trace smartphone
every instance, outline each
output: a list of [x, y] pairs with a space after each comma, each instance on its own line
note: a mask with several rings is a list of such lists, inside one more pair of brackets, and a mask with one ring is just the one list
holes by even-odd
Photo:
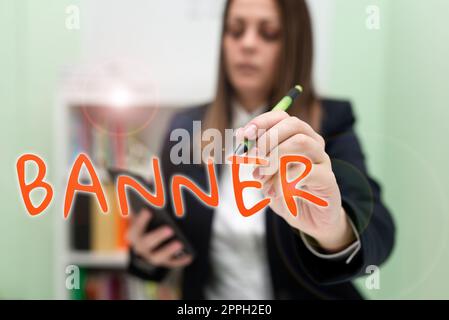
[[[166, 240], [153, 250], [157, 250], [159, 249], [173, 240], [178, 240], [184, 245], [180, 252], [176, 253], [174, 257], [177, 258], [187, 255], [194, 256], [194, 251], [192, 246], [183, 233], [176, 224], [168, 212], [163, 208], [157, 208], [151, 207], [145, 199], [138, 192], [131, 188], [127, 188], [126, 192], [129, 205], [133, 213], [137, 215], [142, 209], [147, 208], [152, 214], [152, 218], [146, 228], [145, 234], [163, 226], [168, 226], [173, 229], [174, 232], [172, 237]], [[117, 179], [121, 175], [130, 176], [147, 189], [153, 189], [153, 185], [141, 176], [126, 170], [113, 168], [108, 168], [108, 173], [115, 184]]]

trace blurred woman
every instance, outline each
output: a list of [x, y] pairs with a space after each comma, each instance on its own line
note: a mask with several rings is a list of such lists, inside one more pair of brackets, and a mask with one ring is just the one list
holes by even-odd
[[[202, 121], [203, 129], [214, 128], [223, 133], [226, 128], [238, 129], [238, 137], [263, 140], [259, 132], [263, 132], [265, 138], [277, 136], [277, 142], [258, 144], [257, 153], [269, 158], [273, 155], [306, 155], [313, 163], [313, 169], [301, 188], [327, 201], [328, 207], [320, 207], [308, 201], [297, 198], [298, 215], [294, 217], [288, 210], [281, 195], [279, 172], [268, 172], [262, 168], [240, 167], [242, 180], [257, 179], [263, 183], [263, 190], [253, 188], [244, 191], [245, 206], [250, 207], [265, 197], [271, 200], [269, 207], [247, 218], [241, 216], [235, 203], [229, 164], [218, 165], [220, 202], [218, 208], [211, 208], [203, 204], [189, 192], [184, 192], [185, 217], [175, 220], [192, 245], [196, 253], [195, 257], [177, 255], [183, 244], [174, 240], [160, 248], [160, 244], [173, 236], [173, 229], [163, 227], [148, 233], [143, 232], [152, 218], [152, 212], [142, 211], [133, 222], [131, 228], [131, 253], [130, 272], [145, 279], [162, 281], [171, 269], [182, 269], [181, 296], [186, 299], [300, 299], [323, 298], [362, 298], [350, 281], [365, 273], [367, 265], [378, 266], [386, 260], [393, 247], [395, 230], [390, 214], [381, 202], [379, 185], [368, 176], [363, 154], [354, 130], [355, 119], [349, 102], [318, 98], [312, 82], [313, 48], [311, 21], [306, 3], [301, 0], [229, 0], [225, 7], [221, 45], [218, 86], [214, 101], [206, 105], [193, 108], [176, 115], [172, 121], [160, 156], [167, 187], [173, 174], [183, 174], [208, 191], [207, 175], [204, 164], [187, 164], [175, 165], [170, 158], [170, 151], [177, 141], [170, 141], [170, 132], [179, 127], [192, 133], [192, 121]], [[295, 84], [302, 84], [304, 91], [287, 113], [268, 110]], [[296, 177], [302, 172], [301, 166], [289, 166], [287, 176]], [[172, 204], [168, 204], [167, 209], [173, 214]]]

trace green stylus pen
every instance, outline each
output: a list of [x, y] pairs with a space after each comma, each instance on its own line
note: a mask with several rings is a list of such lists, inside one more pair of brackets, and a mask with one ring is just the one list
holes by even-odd
[[[289, 107], [293, 104], [294, 100], [304, 91], [300, 85], [297, 85], [289, 91], [286, 96], [283, 97], [272, 109], [272, 111], [280, 110], [285, 111], [287, 111]], [[234, 152], [237, 155], [241, 155], [248, 152], [252, 147], [253, 145], [253, 141], [246, 139], [245, 138], [244, 142], [240, 143], [237, 147]]]

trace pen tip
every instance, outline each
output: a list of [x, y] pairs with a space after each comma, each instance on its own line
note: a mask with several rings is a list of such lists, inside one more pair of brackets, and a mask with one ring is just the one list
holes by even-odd
[[238, 155], [242, 155], [247, 152], [247, 150], [245, 144], [241, 143], [241, 145], [240, 143], [236, 149], [235, 148], [234, 154]]
[[298, 85], [295, 86], [295, 87], [298, 91], [302, 93], [303, 91], [303, 90], [302, 86]]

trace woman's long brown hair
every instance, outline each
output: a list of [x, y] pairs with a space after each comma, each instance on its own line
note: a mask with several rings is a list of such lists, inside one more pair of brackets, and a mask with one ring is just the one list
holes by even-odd
[[[276, 0], [280, 12], [282, 24], [282, 45], [280, 61], [274, 87], [269, 97], [269, 105], [272, 106], [278, 101], [296, 84], [300, 84], [304, 90], [302, 94], [289, 109], [289, 114], [297, 117], [308, 123], [318, 132], [320, 131], [321, 109], [312, 82], [313, 50], [313, 34], [310, 14], [305, 0]], [[233, 0], [228, 0], [225, 6], [223, 20], [217, 89], [215, 99], [208, 108], [204, 120], [203, 129], [215, 128], [221, 131], [224, 138], [224, 130], [230, 126], [232, 115], [231, 101], [234, 91], [227, 74], [224, 60], [223, 40], [225, 33], [225, 25], [228, 17], [230, 5]]]

